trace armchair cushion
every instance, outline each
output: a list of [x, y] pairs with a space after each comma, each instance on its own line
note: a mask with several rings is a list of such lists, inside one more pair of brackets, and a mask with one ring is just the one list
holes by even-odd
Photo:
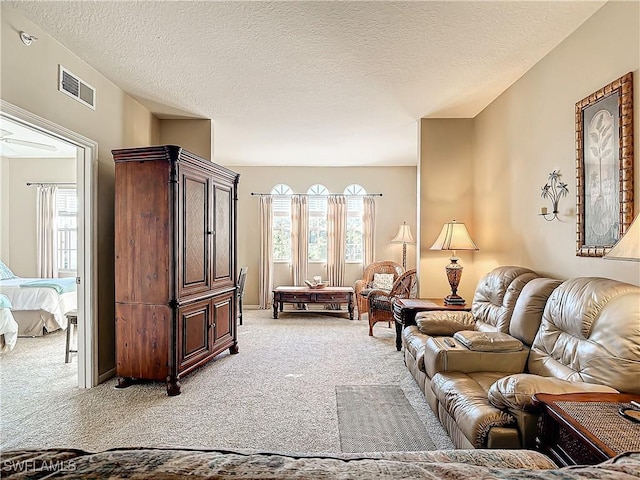
[[479, 331], [458, 331], [452, 336], [456, 339], [470, 350], [474, 351], [489, 352], [506, 352], [519, 351], [523, 349], [523, 345], [521, 341], [507, 334], [500, 332], [480, 332]]
[[378, 273], [374, 273], [373, 281], [371, 286], [375, 289], [380, 289], [388, 291], [392, 289], [396, 277], [394, 274]]
[[620, 393], [616, 390], [604, 385], [568, 381], [553, 377], [546, 377], [530, 374], [513, 374], [497, 380], [489, 389], [488, 398], [492, 405], [503, 410], [507, 409], [528, 411], [533, 412], [537, 410], [532, 404], [532, 396], [536, 393], [548, 393], [555, 394], [566, 393], [589, 392]]
[[452, 311], [434, 311], [430, 312], [421, 312], [416, 315], [415, 320], [419, 330], [426, 335], [431, 335], [452, 336], [455, 332], [463, 330], [469, 330], [473, 329], [475, 321], [473, 316], [470, 312]]

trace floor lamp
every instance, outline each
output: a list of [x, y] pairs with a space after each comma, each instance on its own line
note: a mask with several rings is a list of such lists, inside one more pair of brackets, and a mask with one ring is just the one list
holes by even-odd
[[409, 225], [408, 226], [404, 221], [397, 234], [391, 241], [391, 243], [396, 244], [403, 244], [403, 256], [402, 265], [404, 270], [406, 270], [406, 244], [415, 244], [415, 241], [411, 233]]
[[458, 286], [461, 278], [463, 267], [458, 263], [457, 250], [466, 250], [475, 251], [479, 250], [471, 238], [464, 223], [454, 221], [445, 223], [438, 237], [430, 249], [433, 250], [449, 250], [453, 252], [450, 258], [450, 263], [445, 269], [447, 274], [447, 278], [451, 288], [451, 294], [444, 298], [445, 305], [463, 305], [467, 302], [457, 294]]

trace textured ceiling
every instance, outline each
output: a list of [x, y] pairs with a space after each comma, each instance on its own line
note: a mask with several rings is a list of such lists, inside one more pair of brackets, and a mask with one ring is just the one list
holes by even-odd
[[473, 117], [601, 7], [603, 1], [523, 1], [329, 2], [99, 1], [63, 2], [9, 2], [89, 64], [160, 116], [185, 116], [213, 119], [214, 161], [227, 165], [415, 165], [417, 156], [417, 120], [423, 117]]

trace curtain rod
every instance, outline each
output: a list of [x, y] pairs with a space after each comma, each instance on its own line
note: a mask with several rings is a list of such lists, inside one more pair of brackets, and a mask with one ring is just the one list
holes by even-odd
[[71, 185], [75, 186], [78, 185], [74, 182], [27, 182], [26, 185], [29, 186], [36, 185], [34, 186], [54, 185]]
[[338, 194], [285, 194], [281, 194], [261, 193], [251, 192], [251, 196], [288, 196], [292, 195], [309, 196], [318, 196], [341, 195], [349, 197], [377, 196], [383, 196], [383, 193], [361, 194], [352, 195]]

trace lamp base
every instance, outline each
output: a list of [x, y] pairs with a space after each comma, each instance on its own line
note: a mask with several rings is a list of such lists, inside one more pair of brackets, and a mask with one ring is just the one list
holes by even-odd
[[466, 303], [465, 299], [457, 295], [451, 294], [444, 298], [444, 301], [445, 305], [465, 305]]

